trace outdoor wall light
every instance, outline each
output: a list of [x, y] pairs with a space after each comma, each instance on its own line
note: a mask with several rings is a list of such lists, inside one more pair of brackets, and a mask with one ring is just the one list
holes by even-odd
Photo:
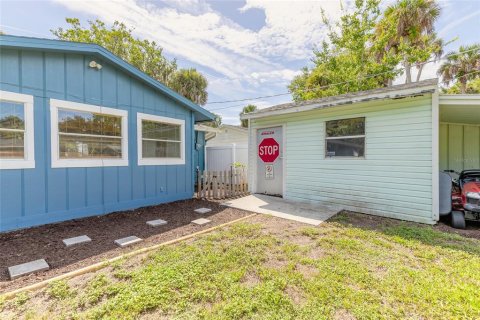
[[102, 65], [93, 60], [91, 62], [90, 60], [89, 67], [93, 68], [97, 68], [95, 69], [100, 70], [102, 67]]

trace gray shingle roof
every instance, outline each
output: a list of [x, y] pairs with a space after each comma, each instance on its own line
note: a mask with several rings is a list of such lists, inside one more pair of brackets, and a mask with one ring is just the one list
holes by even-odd
[[[252, 116], [259, 116], [273, 112], [291, 109], [294, 113], [295, 108], [315, 105], [321, 108], [357, 102], [381, 99], [393, 99], [433, 92], [432, 88], [430, 87], [438, 85], [438, 80], [437, 78], [406, 84], [397, 85], [370, 90], [349, 93], [341, 95], [322, 98], [318, 99], [295, 102], [287, 103], [273, 106], [255, 111], [246, 115], [247, 117]], [[406, 95], [403, 91], [410, 89], [419, 89], [407, 94]], [[381, 97], [367, 98], [372, 95], [381, 95]]]

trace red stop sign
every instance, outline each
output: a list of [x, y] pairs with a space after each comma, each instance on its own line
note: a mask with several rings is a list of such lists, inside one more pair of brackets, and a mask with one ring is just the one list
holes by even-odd
[[264, 162], [269, 163], [273, 162], [278, 158], [279, 154], [279, 145], [275, 139], [271, 138], [266, 138], [259, 144], [258, 148], [258, 152], [259, 156]]

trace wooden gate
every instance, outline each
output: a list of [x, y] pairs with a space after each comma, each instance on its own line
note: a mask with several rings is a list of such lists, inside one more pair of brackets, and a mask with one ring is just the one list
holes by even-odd
[[246, 170], [244, 169], [231, 169], [233, 170], [219, 171], [198, 171], [197, 188], [197, 198], [216, 199], [222, 199], [242, 196], [248, 194], [248, 188]]

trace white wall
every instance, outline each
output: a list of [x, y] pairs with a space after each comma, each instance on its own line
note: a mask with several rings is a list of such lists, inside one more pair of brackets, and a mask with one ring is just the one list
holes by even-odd
[[206, 146], [206, 170], [211, 171], [220, 171], [229, 170], [234, 162], [238, 162], [247, 166], [248, 162], [248, 146], [244, 144], [243, 145], [229, 144], [231, 145], [215, 146]]
[[476, 169], [480, 168], [480, 125], [449, 123], [442, 123], [440, 126], [440, 170], [453, 170], [460, 171], [468, 169]]
[[232, 143], [240, 145], [248, 145], [248, 130], [243, 129], [239, 128], [233, 128], [229, 126], [226, 126], [221, 129], [222, 131], [216, 134], [215, 137], [207, 141], [207, 146], [222, 146], [226, 145], [230, 146]]

